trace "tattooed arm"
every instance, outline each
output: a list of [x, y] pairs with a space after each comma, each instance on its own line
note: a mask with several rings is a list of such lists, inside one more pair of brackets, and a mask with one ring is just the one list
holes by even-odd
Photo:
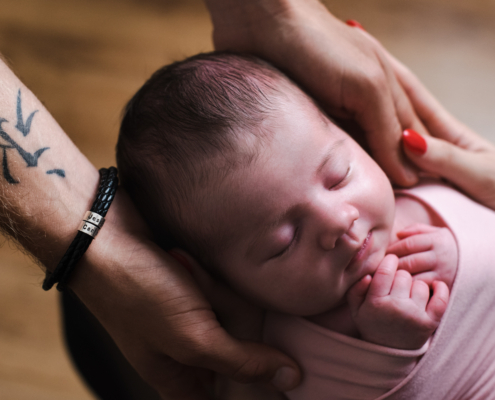
[[[141, 376], [167, 399], [206, 399], [206, 393], [199, 383], [197, 367], [208, 368], [244, 381], [255, 379], [271, 380], [282, 366], [286, 366], [287, 380], [283, 374], [277, 375], [280, 389], [292, 387], [297, 383], [298, 375], [296, 364], [281, 353], [264, 345], [238, 341], [229, 336], [219, 325], [209, 305], [193, 282], [188, 272], [149, 240], [148, 231], [123, 191], [120, 188], [107, 216], [105, 225], [77, 266], [69, 286], [100, 321]], [[0, 178], [0, 229], [36, 257], [46, 268], [53, 270], [74, 237], [79, 223], [85, 211], [89, 210], [96, 193], [99, 177], [97, 171], [71, 141], [39, 101], [17, 78], [4, 63], [0, 61], [0, 155], [2, 164]]]
[[95, 193], [98, 180], [98, 172], [78, 150], [36, 98], [20, 82], [4, 63], [0, 63], [0, 75], [2, 86], [0, 93], [0, 155], [1, 159], [0, 192], [0, 229], [16, 240], [42, 263], [52, 269], [72, 240], [81, 211], [91, 206], [91, 198]]

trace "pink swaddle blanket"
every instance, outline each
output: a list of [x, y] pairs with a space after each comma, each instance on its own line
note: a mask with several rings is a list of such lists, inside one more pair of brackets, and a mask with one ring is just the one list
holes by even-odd
[[425, 183], [415, 188], [399, 192], [419, 199], [429, 205], [445, 222], [456, 238], [459, 254], [459, 264], [448, 308], [436, 333], [422, 349], [411, 351], [392, 349], [376, 345], [335, 333], [302, 318], [273, 313], [266, 316], [265, 341], [283, 350], [297, 360], [303, 369], [304, 377], [301, 387], [285, 394], [292, 400], [377, 399], [451, 400], [456, 399], [495, 399], [495, 213], [447, 186], [436, 183]]

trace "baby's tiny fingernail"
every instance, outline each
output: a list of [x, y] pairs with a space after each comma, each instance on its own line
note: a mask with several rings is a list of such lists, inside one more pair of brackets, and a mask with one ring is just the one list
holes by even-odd
[[293, 389], [297, 383], [298, 379], [298, 373], [293, 368], [287, 367], [282, 367], [277, 370], [274, 377], [271, 382], [273, 387], [280, 391], [287, 391]]
[[360, 29], [364, 31], [366, 31], [362, 25], [357, 21], [352, 19], [350, 19], [346, 21], [346, 24], [352, 27], [355, 27]]

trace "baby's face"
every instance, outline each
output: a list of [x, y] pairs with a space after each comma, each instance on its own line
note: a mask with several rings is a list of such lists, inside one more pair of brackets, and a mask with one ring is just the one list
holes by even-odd
[[261, 146], [261, 154], [249, 167], [235, 172], [213, 197], [225, 201], [218, 201], [217, 220], [231, 237], [214, 259], [220, 272], [234, 288], [265, 307], [297, 315], [310, 315], [325, 312], [341, 303], [348, 289], [366, 274], [373, 273], [384, 256], [389, 239], [394, 217], [394, 197], [390, 183], [381, 169], [349, 136], [320, 114], [314, 105], [302, 97], [284, 105], [284, 113], [267, 119], [263, 126], [269, 137]]

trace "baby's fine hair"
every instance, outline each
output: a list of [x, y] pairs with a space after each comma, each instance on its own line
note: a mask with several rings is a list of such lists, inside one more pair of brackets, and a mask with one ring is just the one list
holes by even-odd
[[190, 225], [191, 217], [204, 201], [205, 189], [211, 190], [234, 169], [249, 165], [257, 154], [257, 146], [241, 146], [240, 135], [252, 135], [256, 142], [263, 138], [261, 123], [272, 111], [275, 99], [280, 93], [280, 88], [294, 86], [283, 74], [269, 64], [255, 57], [223, 52], [214, 52], [197, 55], [161, 68], [134, 95], [125, 108], [117, 148], [117, 161], [122, 184], [153, 231], [155, 238], [162, 247], [180, 246], [205, 262], [213, 246], [220, 239], [214, 225], [206, 223]]

